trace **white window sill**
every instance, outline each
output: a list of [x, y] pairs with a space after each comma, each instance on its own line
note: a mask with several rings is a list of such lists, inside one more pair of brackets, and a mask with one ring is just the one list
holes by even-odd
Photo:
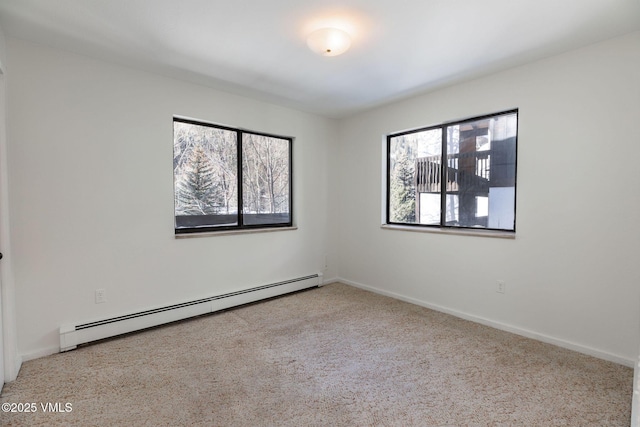
[[502, 231], [478, 229], [457, 229], [447, 228], [425, 227], [418, 227], [398, 225], [382, 224], [381, 227], [383, 229], [415, 232], [439, 234], [459, 235], [509, 239], [515, 239], [516, 237], [515, 232]]
[[242, 234], [251, 234], [272, 232], [285, 231], [297, 230], [299, 228], [296, 226], [289, 227], [260, 228], [250, 229], [227, 230], [221, 231], [214, 231], [198, 233], [198, 232], [193, 233], [175, 234], [175, 239], [196, 238], [204, 237], [221, 236], [235, 235]]

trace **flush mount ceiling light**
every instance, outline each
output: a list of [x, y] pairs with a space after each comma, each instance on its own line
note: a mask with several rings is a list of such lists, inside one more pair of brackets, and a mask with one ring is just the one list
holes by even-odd
[[307, 39], [307, 46], [314, 52], [324, 56], [336, 56], [345, 52], [351, 46], [351, 38], [346, 32], [336, 28], [321, 28], [311, 33]]

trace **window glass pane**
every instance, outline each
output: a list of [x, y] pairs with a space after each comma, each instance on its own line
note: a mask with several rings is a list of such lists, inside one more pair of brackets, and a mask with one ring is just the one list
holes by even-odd
[[441, 207], [440, 198], [441, 151], [441, 128], [390, 137], [389, 142], [389, 221], [394, 223], [439, 224]]
[[419, 194], [419, 205], [418, 207], [419, 223], [429, 225], [439, 225], [440, 221], [441, 205], [441, 198], [440, 194], [421, 192]]
[[290, 140], [279, 138], [248, 133], [244, 133], [242, 142], [243, 158], [242, 170], [243, 188], [243, 220], [245, 225], [270, 224], [286, 224], [291, 222], [290, 207]]
[[453, 226], [488, 228], [508, 230], [515, 230], [515, 191], [517, 113], [511, 113], [446, 127], [447, 160], [446, 199], [446, 225]]
[[238, 225], [237, 174], [237, 151], [236, 132], [214, 127], [174, 121], [174, 177], [176, 229]]

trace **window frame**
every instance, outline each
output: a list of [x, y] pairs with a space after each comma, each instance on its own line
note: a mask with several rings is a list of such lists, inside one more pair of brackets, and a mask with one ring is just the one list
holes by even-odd
[[[519, 109], [515, 108], [498, 112], [456, 120], [449, 121], [434, 125], [393, 133], [386, 135], [385, 153], [386, 157], [385, 210], [385, 226], [415, 228], [417, 232], [421, 229], [425, 230], [454, 232], [458, 231], [462, 234], [482, 234], [486, 232], [493, 233], [499, 233], [507, 235], [515, 235], [517, 220], [517, 172], [518, 150]], [[442, 183], [446, 182], [448, 166], [447, 155], [448, 136], [446, 130], [449, 127], [510, 114], [516, 114], [515, 154], [514, 169], [514, 193], [513, 212], [514, 218], [513, 229], [451, 225], [446, 225], [446, 209], [447, 193], [446, 188]], [[434, 130], [439, 128], [441, 132], [441, 150], [442, 166], [440, 172], [440, 217], [439, 224], [426, 224], [397, 222], [391, 221], [391, 140], [396, 137]]]
[[[236, 133], [236, 173], [237, 199], [237, 224], [233, 225], [186, 227], [178, 228], [176, 212], [176, 190], [175, 169], [173, 176], [174, 216], [174, 232], [176, 236], [212, 234], [219, 232], [224, 235], [234, 231], [277, 231], [277, 229], [289, 229], [293, 227], [293, 149], [294, 137], [285, 136], [216, 124], [209, 122], [174, 115], [172, 122], [174, 146], [175, 151], [175, 123], [179, 122], [194, 125], [214, 128]], [[250, 134], [288, 141], [288, 207], [289, 221], [279, 223], [244, 224], [243, 176], [243, 134]]]

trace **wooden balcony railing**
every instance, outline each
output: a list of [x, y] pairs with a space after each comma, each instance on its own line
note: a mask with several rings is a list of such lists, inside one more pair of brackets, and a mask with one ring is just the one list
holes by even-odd
[[[490, 158], [491, 152], [489, 150], [476, 152], [449, 154], [446, 171], [446, 193], [471, 192], [477, 195], [488, 195], [490, 174]], [[416, 191], [420, 193], [440, 193], [442, 172], [441, 156], [430, 156], [416, 159], [414, 176]]]

